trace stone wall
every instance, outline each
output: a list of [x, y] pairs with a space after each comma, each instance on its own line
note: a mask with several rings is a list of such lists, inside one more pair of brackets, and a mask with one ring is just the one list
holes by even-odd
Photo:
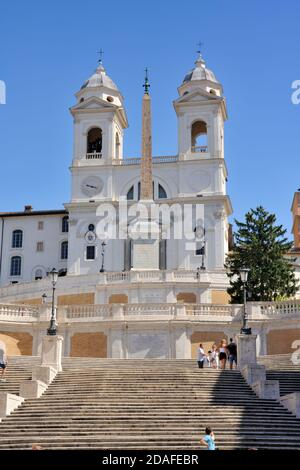
[[109, 304], [113, 304], [115, 303], [120, 304], [118, 303], [124, 304], [128, 303], [128, 296], [125, 294], [111, 294], [109, 298]]
[[227, 291], [217, 290], [212, 290], [211, 293], [211, 303], [220, 305], [221, 304], [229, 304], [230, 302], [230, 297]]
[[177, 294], [177, 302], [188, 303], [193, 303], [193, 304], [197, 303], [196, 294], [187, 292], [182, 292]]
[[95, 294], [93, 293], [82, 293], [78, 294], [60, 295], [59, 294], [57, 301], [58, 305], [82, 305], [87, 304], [89, 305], [94, 303]]
[[107, 358], [107, 336], [103, 333], [76, 333], [72, 336], [71, 340], [70, 357], [90, 357]]
[[227, 339], [227, 335], [223, 332], [211, 331], [197, 331], [199, 332], [194, 332], [191, 336], [191, 357], [196, 359], [197, 355], [197, 349], [199, 345], [199, 343], [202, 343], [204, 347], [205, 352], [207, 353], [210, 349], [212, 345], [214, 342], [218, 345], [223, 338]]
[[32, 351], [33, 337], [29, 333], [23, 332], [6, 332], [0, 331], [0, 341], [3, 341], [6, 347], [6, 352], [8, 356], [15, 355], [32, 355]]
[[300, 340], [300, 329], [280, 329], [274, 330], [267, 333], [267, 354], [284, 354], [291, 353], [296, 350], [291, 348], [292, 344], [295, 340]]
[[15, 302], [12, 303], [15, 303], [19, 305], [41, 305], [42, 303], [42, 298], [33, 298], [29, 299], [19, 300]]

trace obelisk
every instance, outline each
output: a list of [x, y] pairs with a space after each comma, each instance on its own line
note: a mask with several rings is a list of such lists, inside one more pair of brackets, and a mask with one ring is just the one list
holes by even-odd
[[142, 101], [142, 142], [141, 165], [141, 195], [140, 197], [142, 201], [152, 201], [153, 199], [152, 169], [152, 136], [151, 113], [151, 99], [149, 94], [149, 90], [150, 86], [148, 78], [148, 72], [146, 68], [145, 72], [146, 72], [144, 87], [144, 93]]
[[158, 221], [153, 217], [151, 209], [154, 203], [153, 198], [152, 159], [152, 141], [151, 118], [151, 100], [149, 94], [149, 85], [147, 69], [146, 72], [145, 82], [143, 86], [145, 89], [142, 102], [142, 144], [141, 167], [141, 191], [139, 205], [141, 206], [140, 214], [131, 227], [132, 243], [132, 270], [159, 270], [159, 243], [160, 229]]

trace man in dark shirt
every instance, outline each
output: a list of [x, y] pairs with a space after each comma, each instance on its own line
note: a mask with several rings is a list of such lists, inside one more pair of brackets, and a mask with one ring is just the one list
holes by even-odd
[[230, 342], [227, 346], [227, 349], [229, 353], [229, 361], [231, 371], [233, 368], [233, 363], [235, 363], [235, 367], [237, 367], [237, 346], [235, 342], [234, 343], [232, 338], [230, 338]]

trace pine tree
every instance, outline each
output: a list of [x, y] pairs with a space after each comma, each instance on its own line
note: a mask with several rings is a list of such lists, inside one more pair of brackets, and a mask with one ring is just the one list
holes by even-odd
[[295, 277], [292, 261], [283, 256], [292, 248], [292, 243], [285, 237], [286, 231], [281, 225], [276, 225], [276, 216], [267, 212], [263, 207], [260, 206], [255, 209], [251, 209], [245, 216], [245, 222], [235, 221], [238, 229], [234, 236], [235, 240], [235, 244], [233, 250], [227, 257], [225, 265], [230, 281], [230, 287], [227, 292], [230, 294], [232, 303], [243, 303], [243, 285], [240, 279], [239, 271], [243, 266], [250, 269], [247, 285], [248, 299], [252, 301], [272, 301], [282, 298], [289, 298], [295, 295], [297, 288], [297, 281]]

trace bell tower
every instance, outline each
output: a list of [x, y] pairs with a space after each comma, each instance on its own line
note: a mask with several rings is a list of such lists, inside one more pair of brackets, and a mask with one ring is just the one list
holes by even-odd
[[86, 80], [75, 95], [77, 99], [77, 104], [70, 109], [74, 119], [74, 141], [73, 166], [84, 166], [92, 161], [94, 164], [101, 163], [123, 158], [123, 134], [128, 125], [126, 114], [123, 102], [123, 97], [114, 82], [107, 74], [101, 60], [95, 72], [87, 81]]
[[207, 69], [205, 62], [200, 52], [200, 54], [195, 63], [195, 67], [186, 75], [182, 83], [178, 89], [179, 98], [173, 102], [178, 119], [178, 151], [180, 160], [186, 160], [204, 158], [224, 158], [224, 122], [227, 118], [226, 104], [224, 99], [222, 86], [211, 70]]

